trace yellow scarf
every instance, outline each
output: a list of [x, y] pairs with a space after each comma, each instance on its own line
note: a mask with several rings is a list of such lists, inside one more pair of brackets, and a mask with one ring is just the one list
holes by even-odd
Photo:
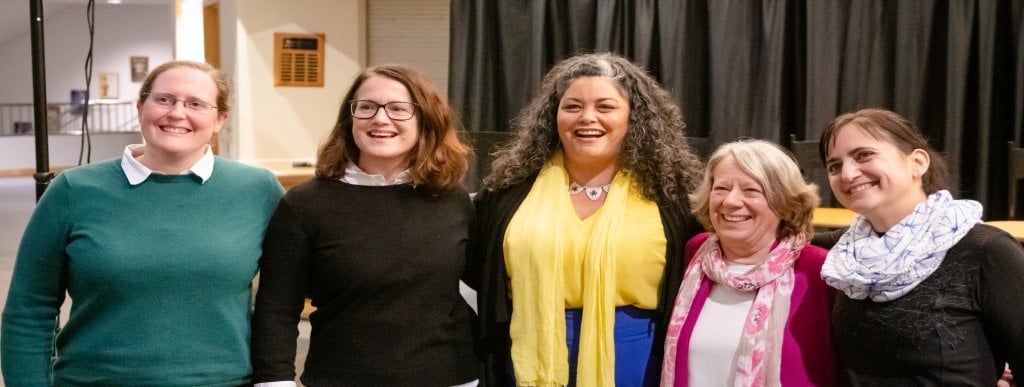
[[[563, 263], [567, 254], [564, 231], [558, 216], [566, 206], [571, 206], [567, 192], [569, 186], [561, 152], [557, 152], [539, 174], [529, 193], [509, 224], [505, 242], [505, 263], [509, 274], [513, 309], [510, 325], [512, 344], [511, 353], [517, 384], [521, 386], [563, 386], [569, 383], [568, 358], [565, 337], [565, 302], [563, 278]], [[595, 225], [585, 253], [583, 280], [583, 313], [576, 383], [581, 386], [610, 386], [615, 384], [614, 328], [616, 293], [615, 262], [618, 239], [633, 180], [620, 171], [614, 178], [602, 208], [594, 214]]]

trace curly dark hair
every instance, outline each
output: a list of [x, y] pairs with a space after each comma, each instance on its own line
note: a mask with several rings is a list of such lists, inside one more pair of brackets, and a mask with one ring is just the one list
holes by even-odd
[[619, 160], [621, 169], [629, 174], [637, 181], [644, 196], [653, 201], [673, 201], [687, 205], [687, 194], [695, 189], [700, 182], [702, 164], [685, 140], [685, 127], [680, 110], [671, 97], [645, 70], [626, 59], [611, 53], [590, 53], [574, 56], [560, 61], [546, 75], [537, 94], [512, 122], [514, 137], [508, 144], [495, 152], [490, 174], [483, 181], [484, 190], [494, 190], [515, 184], [540, 171], [555, 151], [562, 147], [557, 130], [557, 111], [561, 98], [572, 82], [579, 78], [596, 76], [612, 78], [630, 104], [629, 129], [624, 139]]

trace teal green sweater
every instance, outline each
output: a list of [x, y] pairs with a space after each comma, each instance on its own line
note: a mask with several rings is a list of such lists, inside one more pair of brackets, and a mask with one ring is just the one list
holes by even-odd
[[[0, 331], [0, 357], [7, 386], [78, 385], [191, 386], [226, 386], [247, 383], [250, 376], [249, 342], [252, 280], [256, 273], [264, 230], [284, 190], [270, 172], [216, 157], [213, 173], [204, 185], [193, 175], [152, 175], [140, 185], [130, 186], [117, 159], [67, 170], [56, 177], [39, 202], [20, 245]], [[58, 328], [57, 317], [66, 292], [71, 298], [71, 314], [63, 328]]]

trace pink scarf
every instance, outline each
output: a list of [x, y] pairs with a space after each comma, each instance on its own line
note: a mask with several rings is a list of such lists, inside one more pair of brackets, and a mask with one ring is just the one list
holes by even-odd
[[[781, 240], [771, 251], [767, 259], [743, 275], [730, 273], [723, 258], [717, 235], [711, 234], [701, 246], [687, 267], [673, 310], [666, 338], [661, 381], [661, 386], [668, 387], [674, 386], [678, 345], [680, 333], [690, 311], [691, 305], [705, 275], [716, 283], [741, 291], [758, 291], [745, 322], [740, 344], [737, 350], [737, 364], [734, 386], [755, 386], [778, 385], [780, 381], [781, 349], [784, 328], [788, 317], [794, 282], [793, 266], [807, 242], [803, 233]], [[688, 372], [684, 368], [678, 372]]]

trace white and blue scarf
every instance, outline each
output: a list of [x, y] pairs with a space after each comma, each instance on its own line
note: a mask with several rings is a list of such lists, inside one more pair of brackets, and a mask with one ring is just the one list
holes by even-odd
[[917, 205], [914, 211], [883, 235], [877, 235], [863, 216], [859, 216], [828, 254], [820, 274], [828, 285], [840, 290], [853, 299], [870, 299], [876, 302], [892, 301], [908, 293], [936, 270], [943, 260], [948, 250], [967, 234], [981, 220], [982, 208], [980, 203], [970, 200], [954, 200], [948, 191], [942, 190], [928, 196], [926, 202]]

